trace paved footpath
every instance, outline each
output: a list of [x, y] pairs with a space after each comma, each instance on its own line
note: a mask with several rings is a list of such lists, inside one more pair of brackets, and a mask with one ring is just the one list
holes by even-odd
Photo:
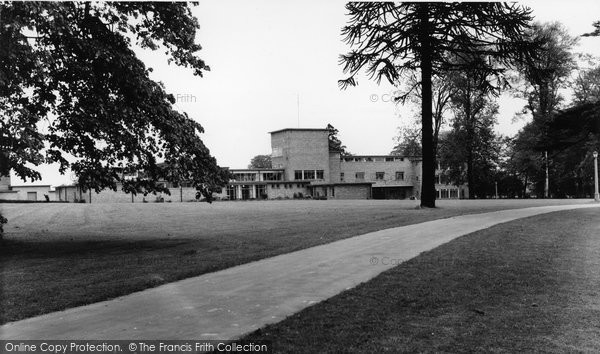
[[86, 339], [183, 339], [194, 340], [215, 339], [224, 340], [237, 338], [267, 324], [279, 321], [292, 314], [370, 279], [401, 262], [463, 235], [501, 223], [525, 217], [556, 211], [600, 206], [599, 204], [584, 204], [526, 208], [460, 216], [374, 232], [303, 250], [266, 259], [164, 285], [111, 300], [57, 312], [6, 324], [0, 327], [0, 339]]

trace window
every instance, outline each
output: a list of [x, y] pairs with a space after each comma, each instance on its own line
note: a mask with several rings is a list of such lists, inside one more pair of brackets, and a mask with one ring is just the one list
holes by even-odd
[[392, 157], [386, 157], [385, 160], [387, 162], [393, 162], [394, 160], [394, 158]]
[[376, 180], [383, 180], [385, 175], [385, 173], [383, 172], [376, 172], [375, 174]]
[[267, 186], [263, 185], [257, 185], [257, 198], [266, 199], [267, 197], [266, 191], [265, 188]]
[[282, 177], [282, 173], [280, 172], [267, 172], [263, 174], [263, 180], [268, 181], [278, 181], [283, 179]]
[[343, 182], [344, 182], [344, 173], [340, 173], [340, 181]]
[[397, 171], [395, 174], [395, 179], [398, 180], [404, 180], [404, 172], [400, 171]]
[[304, 170], [304, 179], [307, 180], [314, 180], [315, 178], [315, 171], [313, 170]]
[[255, 174], [251, 173], [236, 173], [233, 175], [233, 179], [236, 181], [254, 181], [256, 176]]
[[364, 172], [356, 172], [355, 175], [355, 179], [358, 180], [364, 180]]
[[395, 161], [404, 161], [404, 158], [402, 157], [397, 157], [399, 158], [395, 158]]
[[303, 178], [302, 170], [295, 170], [294, 173], [294, 179], [297, 180], [302, 180]]
[[322, 170], [317, 170], [316, 173], [316, 179], [321, 180], [325, 179], [324, 178], [324, 171]]
[[236, 196], [236, 186], [234, 185], [230, 185], [228, 186], [227, 187], [227, 196], [230, 200], [234, 200], [237, 199]]

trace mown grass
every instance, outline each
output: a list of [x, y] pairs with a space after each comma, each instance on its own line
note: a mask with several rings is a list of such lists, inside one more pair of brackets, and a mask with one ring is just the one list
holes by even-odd
[[215, 203], [212, 207], [202, 203], [166, 204], [105, 204], [5, 205], [3, 211], [9, 218], [6, 235], [0, 246], [0, 324], [59, 310], [109, 299], [162, 284], [309, 247], [377, 230], [463, 214], [546, 204], [572, 203], [573, 201], [550, 201], [442, 202], [439, 209], [415, 209], [413, 203], [394, 201], [284, 201], [278, 202]]
[[581, 352], [600, 352], [600, 217], [598, 209], [580, 210], [552, 213], [503, 224], [459, 238], [404, 263], [359, 286], [246, 336], [243, 340], [271, 340], [276, 352]]

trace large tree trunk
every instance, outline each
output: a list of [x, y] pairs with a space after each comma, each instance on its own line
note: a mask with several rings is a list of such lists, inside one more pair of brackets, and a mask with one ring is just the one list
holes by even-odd
[[481, 197], [479, 186], [475, 187], [473, 164], [474, 166], [474, 150], [475, 128], [475, 119], [473, 111], [470, 81], [467, 82], [467, 90], [465, 96], [465, 119], [467, 159], [467, 182], [469, 189], [469, 199], [475, 199], [476, 194]]
[[422, 104], [422, 173], [421, 196], [421, 207], [435, 208], [435, 158], [433, 148], [433, 128], [432, 105], [432, 65], [429, 20], [429, 16], [428, 12], [429, 6], [427, 3], [418, 3], [418, 13], [420, 24], [419, 40], [421, 45], [420, 51], [421, 59]]
[[469, 199], [475, 199], [475, 198], [476, 193], [481, 199], [481, 194], [479, 190], [479, 185], [477, 188], [475, 187], [473, 171], [473, 156], [472, 147], [470, 147], [468, 152], [467, 155], [467, 182], [469, 189], [470, 193], [469, 194]]

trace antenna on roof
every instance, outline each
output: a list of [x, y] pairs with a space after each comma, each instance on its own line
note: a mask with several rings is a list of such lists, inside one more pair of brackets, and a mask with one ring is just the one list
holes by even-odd
[[297, 116], [298, 124], [298, 128], [300, 128], [300, 106], [299, 93], [297, 93]]

